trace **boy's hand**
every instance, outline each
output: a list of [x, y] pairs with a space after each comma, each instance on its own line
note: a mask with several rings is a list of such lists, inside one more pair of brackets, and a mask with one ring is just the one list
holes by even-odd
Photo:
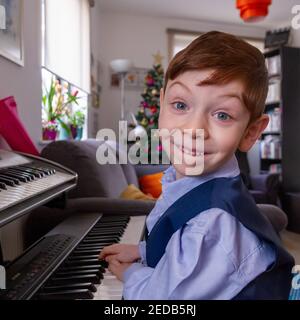
[[138, 245], [118, 244], [114, 244], [103, 248], [99, 256], [99, 259], [102, 259], [107, 261], [108, 263], [108, 257], [113, 256], [114, 260], [118, 260], [121, 263], [130, 263], [134, 262], [141, 257], [139, 252]]
[[114, 259], [114, 256], [110, 256], [106, 259], [109, 263], [108, 270], [112, 273], [121, 281], [123, 281], [123, 275], [126, 270], [133, 264], [131, 263], [121, 263], [116, 259]]

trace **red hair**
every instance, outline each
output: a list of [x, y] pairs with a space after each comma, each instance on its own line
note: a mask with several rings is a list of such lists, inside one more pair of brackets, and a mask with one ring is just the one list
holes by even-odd
[[255, 47], [243, 40], [235, 36], [222, 32], [212, 31], [202, 35], [197, 38], [187, 47], [175, 55], [168, 67], [165, 77], [164, 92], [166, 89], [168, 80], [173, 80], [186, 71], [210, 69], [215, 70], [210, 77], [201, 83], [205, 85], [216, 84], [225, 84], [233, 80], [241, 80], [244, 86], [244, 91], [242, 97], [244, 104], [251, 114], [250, 121], [257, 119], [263, 114], [265, 106], [265, 102], [268, 90], [268, 75], [263, 54]]

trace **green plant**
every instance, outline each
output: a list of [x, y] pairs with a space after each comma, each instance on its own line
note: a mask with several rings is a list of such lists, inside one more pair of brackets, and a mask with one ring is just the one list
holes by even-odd
[[42, 99], [42, 117], [43, 127], [47, 127], [51, 126], [53, 127], [55, 123], [59, 123], [67, 132], [70, 137], [71, 135], [71, 131], [69, 126], [64, 120], [65, 116], [66, 118], [70, 112], [70, 106], [74, 103], [78, 105], [78, 101], [81, 97], [78, 97], [78, 91], [73, 92], [75, 93], [70, 93], [69, 84], [61, 85], [59, 81], [51, 77], [50, 88], [44, 87], [44, 93]]
[[68, 115], [68, 118], [69, 124], [73, 126], [74, 127], [80, 128], [83, 127], [85, 120], [85, 114], [81, 111], [79, 110], [73, 113]]

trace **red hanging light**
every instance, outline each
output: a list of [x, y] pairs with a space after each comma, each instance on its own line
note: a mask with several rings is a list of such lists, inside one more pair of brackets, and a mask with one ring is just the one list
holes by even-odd
[[236, 0], [236, 8], [240, 10], [240, 17], [246, 22], [256, 22], [264, 18], [268, 13], [268, 8], [269, 6], [272, 2], [272, 0]]

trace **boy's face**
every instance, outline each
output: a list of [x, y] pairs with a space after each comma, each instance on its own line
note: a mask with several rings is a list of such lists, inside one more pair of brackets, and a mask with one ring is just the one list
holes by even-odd
[[[176, 169], [177, 175], [177, 179], [187, 174], [187, 169], [191, 166], [191, 162], [185, 162], [185, 153], [188, 153], [189, 157], [198, 157], [195, 153], [196, 129], [203, 129], [204, 135], [204, 154], [199, 155], [204, 157], [204, 169], [202, 174], [212, 172], [216, 170], [232, 157], [236, 150], [239, 148], [243, 151], [249, 150], [269, 121], [264, 116], [264, 121], [248, 126], [250, 114], [242, 102], [243, 84], [239, 81], [232, 81], [224, 85], [199, 85], [201, 81], [207, 79], [214, 70], [203, 70], [201, 71], [188, 71], [180, 75], [175, 80], [169, 80], [166, 89], [165, 94], [161, 90], [161, 105], [159, 121], [159, 129], [166, 129], [170, 130], [178, 129], [182, 132], [186, 129], [192, 129], [192, 133], [184, 133], [184, 136], [189, 135], [185, 141], [191, 141], [185, 148], [176, 148], [180, 142], [171, 137], [170, 159]], [[181, 152], [183, 161], [181, 165], [174, 162], [174, 144], [176, 152]]]

